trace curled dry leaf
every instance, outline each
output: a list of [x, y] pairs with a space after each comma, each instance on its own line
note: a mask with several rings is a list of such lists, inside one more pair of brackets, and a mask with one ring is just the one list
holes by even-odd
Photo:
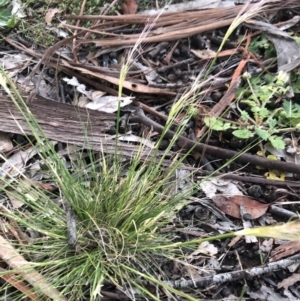
[[226, 197], [222, 195], [217, 195], [213, 197], [212, 198], [212, 199], [215, 205], [222, 211], [230, 216], [237, 218], [241, 218], [240, 211], [240, 206], [243, 205], [245, 209], [246, 212], [250, 214], [252, 219], [256, 219], [260, 217], [266, 212], [268, 208], [271, 204], [264, 204], [257, 201], [246, 196], [238, 195], [233, 196], [229, 197]]
[[136, 0], [126, 0], [126, 3], [123, 3], [121, 6], [123, 14], [135, 14], [137, 11], [138, 6], [137, 5], [135, 1]]

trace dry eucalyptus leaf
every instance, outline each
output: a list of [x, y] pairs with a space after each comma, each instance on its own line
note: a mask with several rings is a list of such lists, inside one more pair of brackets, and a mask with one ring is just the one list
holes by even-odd
[[197, 57], [201, 59], [208, 59], [215, 56], [216, 54], [216, 52], [208, 49], [199, 50], [195, 50], [191, 49], [191, 52]]
[[211, 243], [207, 242], [202, 242], [198, 247], [198, 249], [191, 253], [188, 258], [193, 258], [193, 256], [196, 256], [200, 254], [203, 254], [211, 256], [216, 255], [218, 252], [218, 248], [216, 247]]
[[138, 142], [142, 144], [147, 146], [152, 149], [155, 147], [155, 143], [148, 139], [143, 138], [132, 134], [125, 134], [127, 135], [122, 135], [118, 136], [118, 140], [120, 141], [133, 142]]
[[266, 212], [270, 205], [271, 204], [264, 204], [257, 201], [246, 196], [238, 195], [233, 196], [229, 197], [226, 197], [222, 195], [217, 195], [213, 197], [212, 198], [212, 199], [215, 205], [221, 210], [228, 215], [237, 218], [241, 218], [240, 211], [240, 206], [243, 205], [245, 209], [246, 212], [250, 214], [252, 219], [256, 219], [262, 216]]

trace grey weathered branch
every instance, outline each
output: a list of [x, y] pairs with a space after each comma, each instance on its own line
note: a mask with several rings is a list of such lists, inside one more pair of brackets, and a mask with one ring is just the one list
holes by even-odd
[[236, 281], [242, 279], [250, 279], [267, 273], [271, 273], [277, 270], [281, 270], [286, 268], [296, 262], [299, 262], [300, 257], [299, 253], [286, 259], [280, 260], [276, 262], [272, 262], [259, 267], [255, 267], [250, 269], [241, 270], [225, 273], [220, 274], [207, 277], [203, 277], [199, 279], [188, 280], [168, 281], [163, 282], [171, 287], [180, 288], [185, 288], [189, 287], [193, 288], [207, 287], [214, 284], [214, 285], [223, 283]]

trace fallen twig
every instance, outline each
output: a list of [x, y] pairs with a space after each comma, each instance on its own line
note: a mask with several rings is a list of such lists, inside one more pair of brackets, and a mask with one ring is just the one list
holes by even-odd
[[176, 288], [185, 288], [190, 287], [192, 288], [207, 287], [213, 284], [217, 284], [235, 281], [242, 279], [250, 279], [266, 273], [271, 273], [276, 270], [280, 270], [284, 269], [288, 267], [296, 262], [299, 262], [300, 258], [300, 254], [291, 257], [275, 262], [269, 263], [259, 267], [254, 267], [254, 268], [224, 273], [208, 277], [204, 277], [200, 279], [185, 280], [171, 281], [165, 281], [164, 283], [169, 286]]

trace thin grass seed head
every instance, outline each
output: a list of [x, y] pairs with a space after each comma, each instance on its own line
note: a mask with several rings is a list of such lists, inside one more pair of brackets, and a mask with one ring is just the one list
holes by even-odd
[[123, 64], [122, 65], [120, 73], [120, 80], [119, 85], [118, 96], [121, 97], [124, 83], [129, 70], [134, 61], [138, 58], [139, 54], [137, 50], [138, 50], [139, 46], [142, 45], [145, 39], [151, 31], [154, 26], [164, 10], [161, 10], [157, 15], [156, 13], [154, 17], [150, 15], [147, 22], [142, 31], [139, 37], [134, 45], [129, 51], [125, 59], [125, 63]]

